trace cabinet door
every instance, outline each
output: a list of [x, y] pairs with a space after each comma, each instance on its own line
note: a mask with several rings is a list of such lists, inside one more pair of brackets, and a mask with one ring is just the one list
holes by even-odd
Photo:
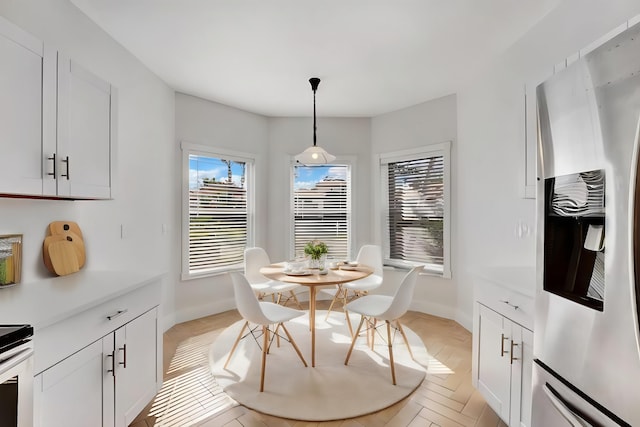
[[[103, 396], [113, 395], [113, 375], [107, 371], [111, 365], [108, 355], [112, 354], [103, 350], [103, 340], [99, 340], [67, 358], [36, 376], [34, 385], [35, 425], [39, 427], [79, 427], [109, 425], [108, 411], [104, 411], [108, 419], [103, 419]], [[113, 349], [113, 341], [104, 343], [108, 350], [109, 344]]]
[[63, 197], [92, 198], [110, 198], [111, 190], [112, 89], [109, 84], [62, 54], [58, 54], [58, 110], [57, 167], [57, 195]]
[[115, 334], [116, 340], [116, 392], [115, 423], [116, 427], [127, 427], [139, 413], [154, 397], [158, 389], [158, 339], [157, 308], [154, 308], [117, 330]]
[[510, 408], [510, 393], [511, 369], [509, 356], [511, 335], [509, 330], [505, 330], [505, 324], [508, 320], [496, 312], [480, 304], [479, 309], [479, 332], [478, 367], [478, 388], [491, 408], [504, 420], [509, 420]]
[[512, 380], [511, 393], [511, 405], [510, 426], [527, 427], [531, 425], [532, 382], [533, 352], [533, 332], [519, 325], [511, 323], [512, 337], [510, 348], [513, 359], [511, 363], [511, 376]]
[[[0, 193], [17, 193], [31, 195], [42, 195], [42, 166], [41, 161], [43, 126], [42, 120], [43, 96], [43, 68], [46, 69], [44, 44], [0, 16], [0, 95], [0, 158]], [[47, 54], [46, 61], [51, 60]]]

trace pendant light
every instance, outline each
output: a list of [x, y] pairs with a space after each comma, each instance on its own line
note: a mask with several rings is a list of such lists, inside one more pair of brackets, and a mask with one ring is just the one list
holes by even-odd
[[313, 145], [305, 150], [301, 153], [295, 156], [296, 161], [305, 165], [314, 164], [325, 164], [333, 161], [337, 158], [330, 154], [320, 147], [316, 145], [316, 133], [317, 129], [316, 122], [316, 112], [315, 97], [316, 91], [320, 82], [320, 79], [314, 77], [309, 79], [313, 92]]

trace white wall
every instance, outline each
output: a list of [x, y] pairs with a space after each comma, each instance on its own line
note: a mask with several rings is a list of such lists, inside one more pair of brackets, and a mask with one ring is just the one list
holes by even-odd
[[[19, 1], [0, 1], [0, 15], [73, 58], [79, 63], [117, 87], [119, 95], [116, 172], [113, 184], [115, 199], [107, 201], [68, 201], [16, 199], [0, 198], [0, 234], [21, 232], [24, 236], [23, 282], [32, 281], [49, 276], [42, 261], [41, 249], [48, 223], [55, 220], [72, 220], [78, 222], [83, 232], [87, 254], [86, 269], [147, 270], [157, 273], [171, 271], [171, 262], [178, 254], [171, 245], [173, 230], [169, 229], [167, 234], [162, 234], [162, 224], [174, 224], [177, 213], [173, 208], [178, 202], [168, 188], [172, 188], [177, 166], [173, 159], [174, 109], [173, 90], [166, 85], [66, 0], [23, 0]], [[162, 300], [165, 328], [173, 323], [174, 283], [169, 276], [164, 279]], [[122, 224], [126, 231], [123, 239], [119, 232]]]

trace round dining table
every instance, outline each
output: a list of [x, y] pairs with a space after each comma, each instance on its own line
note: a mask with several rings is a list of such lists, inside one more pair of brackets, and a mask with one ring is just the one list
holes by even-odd
[[341, 266], [336, 269], [330, 269], [324, 274], [320, 274], [320, 271], [316, 269], [310, 269], [303, 272], [291, 273], [285, 272], [285, 263], [279, 263], [263, 267], [259, 270], [261, 274], [270, 279], [290, 283], [296, 283], [309, 288], [309, 320], [311, 335], [311, 353], [312, 367], [315, 367], [315, 327], [316, 297], [318, 288], [334, 285], [338, 285], [367, 277], [373, 272], [372, 268], [361, 264], [355, 267], [351, 266]]

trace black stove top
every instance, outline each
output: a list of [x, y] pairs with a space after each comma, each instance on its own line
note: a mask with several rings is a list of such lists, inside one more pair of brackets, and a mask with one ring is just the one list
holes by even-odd
[[33, 327], [29, 325], [0, 325], [0, 353], [7, 351], [25, 342], [29, 341], [29, 339], [33, 334]]

